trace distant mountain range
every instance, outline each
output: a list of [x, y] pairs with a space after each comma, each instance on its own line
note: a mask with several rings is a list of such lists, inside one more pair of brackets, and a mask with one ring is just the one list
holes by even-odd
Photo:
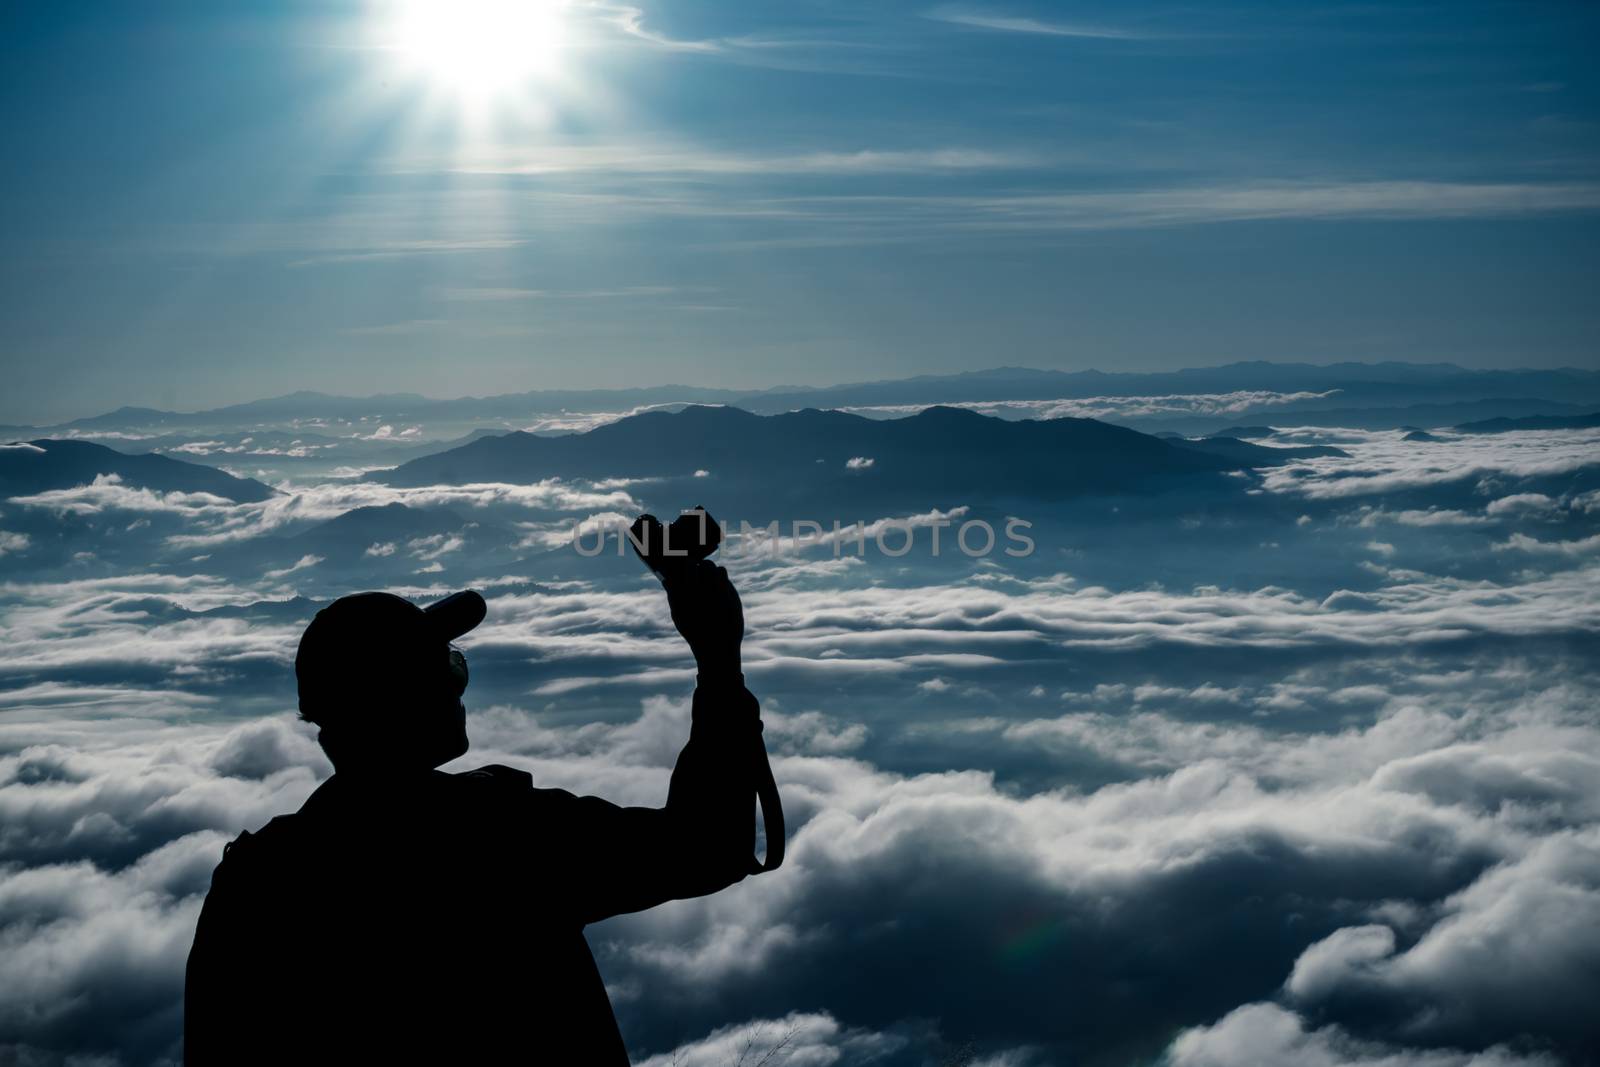
[[[1450, 428], [1469, 421], [1546, 415], [1563, 417], [1589, 411], [1593, 404], [1577, 404], [1526, 396], [1514, 397], [1495, 397], [1476, 400], [1374, 407], [1310, 407], [1299, 405], [1261, 407], [1250, 412], [1252, 420], [1261, 420], [1256, 429], [1263, 424], [1281, 427], [1301, 426], [1338, 427], [1378, 430], [1409, 427], [1422, 428]], [[1208, 420], [1178, 420], [1209, 430]], [[1237, 436], [1226, 428], [1209, 432]]]
[[[1151, 373], [1086, 371], [1068, 372], [1012, 368], [795, 390], [769, 390], [730, 401], [757, 412], [776, 411], [799, 407], [850, 407], [1034, 400], [1229, 394], [1244, 392], [1337, 393], [1340, 399], [1365, 405], [1474, 400], [1506, 396], [1569, 400], [1578, 395], [1600, 397], [1600, 372], [1576, 370], [1474, 371], [1451, 364], [1345, 363], [1322, 365], [1252, 361], [1215, 367]], [[1326, 405], [1326, 400], [1307, 399], [1297, 406]]]
[[206, 493], [238, 503], [262, 502], [275, 494], [273, 489], [257, 481], [235, 477], [215, 468], [152, 454], [129, 455], [100, 445], [83, 441], [42, 439], [0, 446], [0, 499], [71, 488], [92, 483], [99, 476], [114, 476], [127, 486], [165, 492]]
[[[1448, 363], [1342, 363], [1323, 365], [1258, 361], [1154, 373], [1042, 370], [1017, 367], [826, 386], [739, 390], [682, 385], [580, 390], [540, 390], [483, 397], [432, 399], [408, 392], [351, 398], [308, 391], [189, 413], [130, 407], [49, 427], [0, 427], [0, 438], [95, 434], [135, 430], [145, 434], [178, 434], [203, 428], [234, 429], [268, 426], [315, 432], [328, 423], [380, 419], [428, 423], [526, 424], [534, 415], [567, 412], [624, 413], [646, 407], [728, 403], [755, 413], [770, 414], [806, 408], [884, 408], [960, 404], [1247, 393], [1310, 395], [1288, 401], [1263, 395], [1257, 407], [1278, 414], [1299, 411], [1320, 420], [1378, 408], [1463, 404], [1490, 405], [1453, 421], [1506, 415], [1576, 413], [1565, 408], [1600, 405], [1600, 372], [1574, 369], [1472, 370]], [[1413, 413], [1409, 421], [1420, 426], [1427, 418]], [[1554, 410], [1528, 409], [1528, 405], [1553, 405]], [[1156, 417], [1130, 414], [1121, 421]], [[1213, 420], [1212, 431], [1227, 423]]]
[[1496, 418], [1462, 424], [1454, 427], [1459, 433], [1489, 434], [1516, 431], [1539, 430], [1583, 429], [1600, 427], [1600, 412], [1581, 415], [1567, 416], [1531, 416], [1519, 418]]

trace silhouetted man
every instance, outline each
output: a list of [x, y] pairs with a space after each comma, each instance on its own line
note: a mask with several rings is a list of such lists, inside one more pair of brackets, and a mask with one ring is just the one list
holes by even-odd
[[485, 601], [475, 592], [454, 594], [424, 610], [396, 596], [371, 592], [342, 598], [318, 613], [301, 638], [296, 665], [302, 716], [320, 726], [319, 740], [336, 770], [299, 809], [231, 842], [215, 872], [187, 966], [185, 1042], [186, 1063], [409, 1062], [627, 1064], [625, 1049], [582, 929], [587, 923], [728, 887], [754, 870], [755, 750], [761, 750], [759, 712], [741, 674], [742, 608], [724, 569], [698, 560], [666, 581], [672, 617], [695, 655], [699, 672], [690, 738], [678, 757], [664, 808], [626, 808], [561, 790], [535, 788], [528, 773], [497, 765], [452, 775], [435, 768], [467, 751], [462, 699], [468, 678], [465, 657], [448, 643], [484, 619]]

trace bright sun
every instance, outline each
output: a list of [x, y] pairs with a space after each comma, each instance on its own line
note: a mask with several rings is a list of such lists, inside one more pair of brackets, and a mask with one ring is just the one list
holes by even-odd
[[562, 49], [564, 0], [398, 0], [392, 15], [393, 45], [407, 65], [419, 70], [437, 84], [478, 102], [511, 93], [533, 82], [554, 77]]

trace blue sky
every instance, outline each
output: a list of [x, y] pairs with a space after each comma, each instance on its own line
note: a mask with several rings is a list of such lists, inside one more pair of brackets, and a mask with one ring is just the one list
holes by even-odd
[[[1447, 359], [1474, 366], [1600, 365], [1592, 290], [1600, 188], [1593, 51], [1600, 11], [1581, 3], [1118, 5], [1017, 3], [556, 3], [491, 90], [465, 92], [462, 71], [403, 34], [404, 3], [185, 3], [7, 4], [0, 101], [8, 164], [0, 173], [0, 353], [8, 381], [0, 421], [50, 421], [130, 403], [190, 409], [302, 388], [440, 395], [684, 381], [739, 386], [822, 382], [1022, 364], [1056, 368], [1159, 369], [1240, 359]], [[493, 26], [463, 43], [472, 76], [507, 60]]]

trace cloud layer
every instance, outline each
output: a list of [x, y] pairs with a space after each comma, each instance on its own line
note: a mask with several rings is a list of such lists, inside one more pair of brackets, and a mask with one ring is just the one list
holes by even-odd
[[[802, 552], [730, 557], [747, 609], [746, 673], [758, 694], [792, 832], [785, 868], [713, 896], [610, 921], [588, 931], [636, 1063], [714, 1065], [778, 1050], [791, 1064], [939, 1064], [969, 1046], [973, 1063], [1353, 1064], [1396, 1067], [1581, 1066], [1600, 1038], [1587, 1008], [1600, 994], [1600, 725], [1594, 713], [1600, 572], [1592, 440], [1580, 432], [1402, 443], [1393, 432], [1282, 431], [1267, 443], [1336, 442], [1350, 455], [1252, 474], [1222, 515], [1190, 495], [1151, 505], [1100, 501], [1050, 527], [1032, 561], [838, 556], [827, 539]], [[12, 518], [95, 519], [170, 521], [153, 542], [203, 554], [291, 535], [362, 505], [454, 506], [479, 525], [360, 535], [345, 553], [293, 549], [270, 571], [209, 573], [73, 563], [0, 583], [0, 1053], [23, 1062], [170, 1062], [177, 1054], [182, 965], [200, 900], [224, 841], [298, 805], [331, 769], [295, 711], [290, 667], [299, 630], [332, 591], [437, 565], [405, 590], [420, 597], [473, 581], [491, 594], [488, 620], [462, 641], [472, 664], [469, 766], [498, 761], [528, 769], [540, 783], [639, 804], [659, 804], [688, 724], [692, 669], [654, 583], [627, 560], [565, 556], [537, 576], [489, 570], [476, 538], [526, 539], [543, 552], [559, 520], [636, 508], [650, 484], [389, 488], [328, 482], [248, 507], [148, 494], [105, 483], [4, 507]], [[1154, 581], [1150, 551], [1180, 557], [1192, 581]], [[947, 501], [917, 529], [967, 508]]]

